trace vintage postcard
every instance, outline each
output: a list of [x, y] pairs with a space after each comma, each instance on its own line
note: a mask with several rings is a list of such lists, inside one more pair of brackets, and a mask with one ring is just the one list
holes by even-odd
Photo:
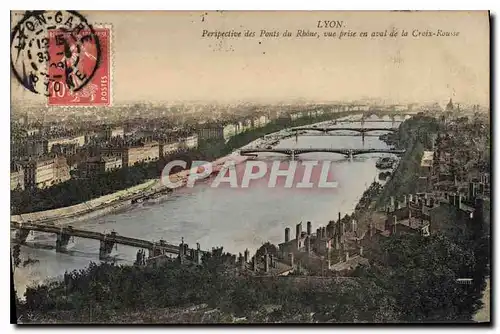
[[145, 324], [350, 323], [490, 323], [491, 112], [490, 107], [490, 13], [484, 11], [92, 11], [11, 11], [11, 156], [10, 161], [11, 209], [11, 266], [15, 320], [18, 324], [65, 323]]

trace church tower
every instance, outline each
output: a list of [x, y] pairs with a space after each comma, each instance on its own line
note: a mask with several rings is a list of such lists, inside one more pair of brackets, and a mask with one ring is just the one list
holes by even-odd
[[453, 103], [451, 97], [446, 107], [446, 111], [453, 111], [454, 109]]

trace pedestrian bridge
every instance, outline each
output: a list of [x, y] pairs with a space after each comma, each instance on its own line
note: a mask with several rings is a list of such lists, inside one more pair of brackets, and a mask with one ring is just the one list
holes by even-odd
[[261, 153], [273, 153], [282, 154], [294, 157], [299, 154], [314, 153], [334, 153], [343, 155], [350, 158], [357, 155], [375, 153], [386, 153], [398, 155], [404, 154], [406, 150], [388, 149], [371, 149], [373, 148], [362, 149], [331, 148], [273, 148], [269, 149], [261, 148], [253, 148], [251, 149], [244, 149], [240, 150], [240, 155], [245, 156], [251, 155], [249, 156], [255, 155]]

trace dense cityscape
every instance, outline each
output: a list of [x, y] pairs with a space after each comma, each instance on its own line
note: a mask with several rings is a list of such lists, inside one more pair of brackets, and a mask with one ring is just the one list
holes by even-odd
[[[12, 221], [16, 224], [45, 223], [66, 226], [72, 218], [126, 201], [130, 203], [166, 190], [152, 188], [148, 182], [159, 178], [164, 165], [175, 158], [216, 160], [264, 136], [297, 126], [335, 120], [345, 116], [360, 115], [364, 119], [410, 115], [395, 131], [380, 137], [385, 143], [405, 152], [385, 183], [374, 181], [365, 192], [353, 212], [335, 217], [314, 229], [310, 221], [290, 224], [283, 232], [283, 240], [280, 244], [265, 243], [258, 250], [241, 249], [240, 254], [231, 254], [216, 245], [190, 247], [182, 239], [173, 258], [166, 243], [152, 244], [149, 254], [139, 251], [134, 266], [116, 266], [105, 259], [117, 241], [115, 234], [101, 245], [101, 265], [92, 265], [85, 270], [65, 274], [63, 281], [28, 289], [18, 307], [26, 322], [88, 321], [111, 322], [192, 322], [317, 322], [469, 321], [484, 304], [481, 300], [489, 273], [491, 168], [489, 111], [485, 107], [455, 103], [451, 98], [447, 103], [391, 105], [369, 101], [327, 104], [254, 105], [222, 106], [215, 105], [163, 106], [139, 103], [105, 110], [63, 110], [41, 113], [34, 107], [12, 112], [11, 173]], [[80, 235], [76, 225], [58, 235], [57, 251], [63, 251], [70, 235]], [[17, 243], [25, 243], [29, 228], [17, 225]], [[356, 299], [370, 295], [363, 309], [355, 309]], [[49, 212], [65, 207], [72, 208], [56, 219]], [[150, 293], [161, 286], [166, 296], [152, 298]], [[73, 296], [71, 301], [59, 294], [62, 287]], [[324, 302], [343, 297], [343, 305]], [[143, 285], [129, 285], [132, 276]], [[429, 299], [423, 309], [417, 298]], [[155, 316], [144, 315], [146, 306]], [[166, 270], [172, 274], [159, 277], [159, 273]], [[84, 214], [78, 207], [87, 205]], [[19, 248], [14, 248], [19, 259]]]

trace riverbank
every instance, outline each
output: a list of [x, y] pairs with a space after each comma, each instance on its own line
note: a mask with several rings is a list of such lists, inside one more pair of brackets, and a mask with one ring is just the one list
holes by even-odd
[[[72, 223], [83, 221], [127, 209], [137, 202], [137, 199], [147, 200], [158, 195], [162, 195], [167, 196], [175, 190], [170, 189], [163, 185], [160, 178], [145, 182], [136, 186], [94, 199], [77, 205], [50, 210], [40, 211], [16, 215], [11, 215], [11, 221], [17, 222], [48, 223], [56, 225], [66, 225]], [[231, 160], [238, 164], [245, 161], [250, 157], [240, 156], [237, 152], [233, 152], [210, 163], [213, 170], [215, 170], [229, 160]], [[191, 170], [185, 170], [169, 176], [172, 182], [181, 182], [184, 186]], [[262, 138], [259, 138], [242, 147], [245, 148], [267, 146], [271, 143]]]
[[490, 279], [489, 276], [486, 280], [486, 286], [482, 294], [482, 299], [483, 306], [477, 312], [474, 316], [474, 321], [479, 322], [490, 322], [491, 320], [490, 313], [491, 315], [491, 308], [490, 304], [491, 294], [490, 283]]
[[438, 128], [436, 118], [425, 116], [416, 116], [404, 122], [397, 131], [381, 138], [385, 142], [398, 148], [406, 150], [397, 167], [386, 184], [376, 202], [376, 209], [383, 210], [389, 203], [391, 197], [399, 199], [406, 195], [418, 192], [418, 184], [421, 168], [421, 161], [424, 150], [432, 150], [434, 138]]
[[122, 209], [131, 203], [133, 198], [142, 192], [150, 190], [157, 184], [158, 180], [150, 180], [142, 184], [104, 196], [79, 204], [72, 206], [50, 210], [27, 213], [11, 216], [11, 221], [20, 222], [44, 223], [63, 224], [93, 218]]
[[[465, 247], [444, 236], [438, 234], [425, 237], [418, 234], [393, 237], [380, 244], [381, 251], [394, 256], [383, 266], [364, 267], [357, 271], [355, 278], [321, 279], [320, 285], [301, 286], [290, 277], [253, 280], [250, 276], [209, 261], [197, 267], [173, 261], [154, 268], [102, 264], [89, 266], [71, 273], [71, 278], [30, 289], [25, 302], [19, 303], [18, 309], [23, 315], [22, 322], [162, 322], [204, 322], [212, 315], [227, 315], [230, 322], [235, 318], [250, 322], [392, 322], [469, 322], [477, 300], [465, 289], [457, 288], [455, 279], [464, 269], [464, 265], [473, 265], [474, 261], [462, 261], [470, 255], [470, 247]], [[215, 201], [205, 206], [201, 214], [223, 211], [223, 215], [230, 215], [227, 227], [237, 225], [238, 230], [245, 227], [245, 212], [228, 201], [218, 208]], [[358, 209], [370, 210], [370, 197], [376, 195], [380, 188], [375, 185], [366, 189], [372, 175], [366, 181]], [[264, 233], [271, 236], [270, 227], [278, 224], [272, 220], [273, 213], [251, 202], [252, 211], [266, 211], [259, 219], [267, 221]], [[151, 214], [131, 218], [138, 231], [147, 229], [146, 222], [154, 219]], [[349, 184], [350, 190], [362, 174], [355, 170], [357, 163], [350, 163], [348, 167], [353, 177]], [[289, 222], [301, 220], [301, 213], [285, 218], [286, 211], [278, 212], [281, 218]], [[190, 220], [182, 218], [177, 211], [174, 218], [183, 226], [189, 225]], [[190, 212], [196, 207], [197, 201], [181, 202]], [[225, 233], [220, 227], [201, 231], [206, 234]], [[277, 196], [263, 199], [278, 207]], [[220, 220], [220, 215], [206, 220], [211, 226]], [[204, 229], [203, 223], [186, 227], [190, 229]], [[340, 203], [335, 204], [329, 197], [328, 205], [337, 209]], [[293, 210], [295, 204], [291, 200], [285, 210]], [[244, 231], [241, 237], [251, 239], [253, 235]], [[183, 231], [173, 230], [176, 235], [186, 236]], [[213, 199], [208, 190], [203, 199]], [[163, 215], [158, 226], [166, 226]], [[216, 322], [226, 321], [225, 317], [217, 317]], [[362, 192], [361, 187], [356, 193], [356, 199]], [[313, 203], [316, 210], [318, 201], [314, 198]], [[238, 202], [250, 203], [240, 197]], [[349, 207], [354, 207], [354, 201], [349, 201]], [[300, 277], [308, 282], [311, 277]], [[174, 215], [169, 206], [168, 214]], [[313, 210], [306, 213], [312, 217]], [[202, 311], [198, 315], [198, 304]], [[170, 230], [162, 230], [167, 235]], [[245, 250], [246, 244], [239, 247]], [[321, 220], [311, 219], [314, 223]]]
[[[207, 323], [215, 322], [278, 323], [304, 322], [315, 323], [343, 323], [350, 322], [373, 323], [402, 323], [471, 322], [469, 318], [478, 300], [467, 298], [467, 290], [456, 288], [454, 275], [463, 265], [463, 251], [454, 244], [443, 243], [443, 239], [438, 236], [407, 235], [391, 239], [390, 243], [381, 245], [383, 251], [398, 255], [392, 257], [393, 263], [386, 266], [369, 267], [359, 271], [355, 277], [313, 277], [309, 276], [257, 277], [242, 274], [237, 268], [228, 266], [218, 257], [211, 257], [200, 266], [172, 261], [149, 267], [114, 265], [106, 263], [93, 264], [82, 270], [69, 272], [63, 280], [44, 283], [28, 289], [25, 300], [16, 299], [17, 320], [21, 323]], [[419, 260], [417, 267], [412, 259]], [[436, 267], [443, 268], [436, 273]]]
[[405, 154], [397, 161], [397, 165], [393, 170], [388, 181], [382, 184], [374, 181], [370, 186], [363, 194], [354, 211], [350, 217], [357, 220], [358, 228], [367, 229], [370, 223], [376, 226], [384, 224], [386, 218], [383, 212], [390, 201], [391, 196], [397, 199], [406, 195], [415, 193], [416, 191], [420, 173], [420, 165], [423, 151], [432, 147], [433, 136], [437, 129], [436, 121], [434, 118], [425, 116], [418, 116], [407, 120], [400, 125], [398, 131], [390, 134], [381, 136], [380, 139], [386, 143], [398, 149], [402, 149], [406, 150]]
[[[167, 196], [173, 191], [162, 184], [161, 179], [150, 180], [142, 184], [79, 204], [73, 206], [43, 211], [15, 215], [11, 215], [11, 221], [15, 222], [46, 223], [57, 225], [64, 225], [95, 218], [129, 208], [139, 200], [153, 198], [157, 195], [162, 195]], [[173, 182], [181, 182], [185, 185], [190, 171], [186, 170], [169, 176]], [[221, 165], [226, 161], [230, 159], [238, 163], [245, 161], [247, 157], [236, 158], [235, 156], [226, 156], [211, 163], [213, 167]]]
[[[59, 224], [63, 225], [94, 218], [127, 209], [134, 204], [136, 199], [141, 197], [145, 198], [163, 194], [168, 197], [169, 190], [161, 183], [160, 175], [140, 184], [80, 203], [64, 207], [11, 215], [11, 221], [22, 222]], [[319, 117], [304, 117], [288, 123], [280, 123], [276, 121], [261, 128], [245, 132], [234, 137], [220, 147], [213, 143], [204, 156], [199, 158], [215, 157], [211, 163], [214, 167], [222, 164], [228, 159], [233, 159], [237, 164], [245, 161], [249, 157], [241, 157], [235, 151], [239, 149], [262, 146], [267, 146], [274, 144], [263, 138], [267, 134], [279, 132], [291, 126], [298, 126], [306, 124], [314, 124], [344, 117], [346, 113], [326, 114]], [[170, 176], [173, 182], [178, 181], [185, 182], [189, 174], [189, 170], [185, 170]]]
[[[172, 193], [160, 204], [149, 203], [145, 201], [119, 213], [105, 216], [101, 218], [78, 222], [72, 225], [82, 229], [104, 233], [114, 230], [120, 234], [150, 240], [164, 239], [175, 244], [181, 242], [181, 237], [192, 246], [197, 241], [205, 248], [224, 245], [224, 249], [234, 254], [248, 249], [252, 252], [268, 241], [276, 244], [282, 241], [284, 228], [301, 220], [312, 220], [314, 224], [320, 225], [341, 213], [351, 212], [358, 201], [360, 196], [376, 175], [374, 164], [376, 158], [369, 156], [351, 161], [342, 157], [328, 154], [317, 158], [333, 160], [336, 177], [342, 180], [347, 187], [340, 196], [339, 189], [319, 191], [285, 189], [269, 190], [265, 187], [260, 188], [258, 184], [250, 189], [242, 191], [238, 189], [214, 189], [209, 182], [198, 182], [194, 188], [183, 187]], [[19, 276], [29, 277], [30, 285], [39, 283], [48, 277], [60, 277], [66, 270], [81, 269], [88, 266], [89, 261], [96, 261], [100, 243], [77, 238], [68, 246], [69, 254], [54, 254], [53, 250], [41, 250], [36, 247], [31, 247], [33, 241], [42, 244], [55, 245], [55, 235], [34, 233], [28, 240], [28, 246], [22, 248], [22, 254], [41, 260], [40, 264], [16, 270]], [[282, 140], [278, 147], [292, 147], [296, 145], [307, 147], [346, 147], [362, 145], [360, 137], [319, 136], [319, 137], [298, 137], [298, 143], [293, 139]], [[120, 246], [112, 253], [118, 264], [132, 264], [137, 250]], [[368, 137], [365, 145], [386, 148], [376, 137]], [[283, 160], [280, 156], [264, 157], [260, 159], [270, 164], [274, 160]], [[266, 140], [259, 140], [249, 145], [267, 145]], [[356, 122], [347, 126], [360, 126]], [[266, 139], [276, 139], [274, 135]]]

